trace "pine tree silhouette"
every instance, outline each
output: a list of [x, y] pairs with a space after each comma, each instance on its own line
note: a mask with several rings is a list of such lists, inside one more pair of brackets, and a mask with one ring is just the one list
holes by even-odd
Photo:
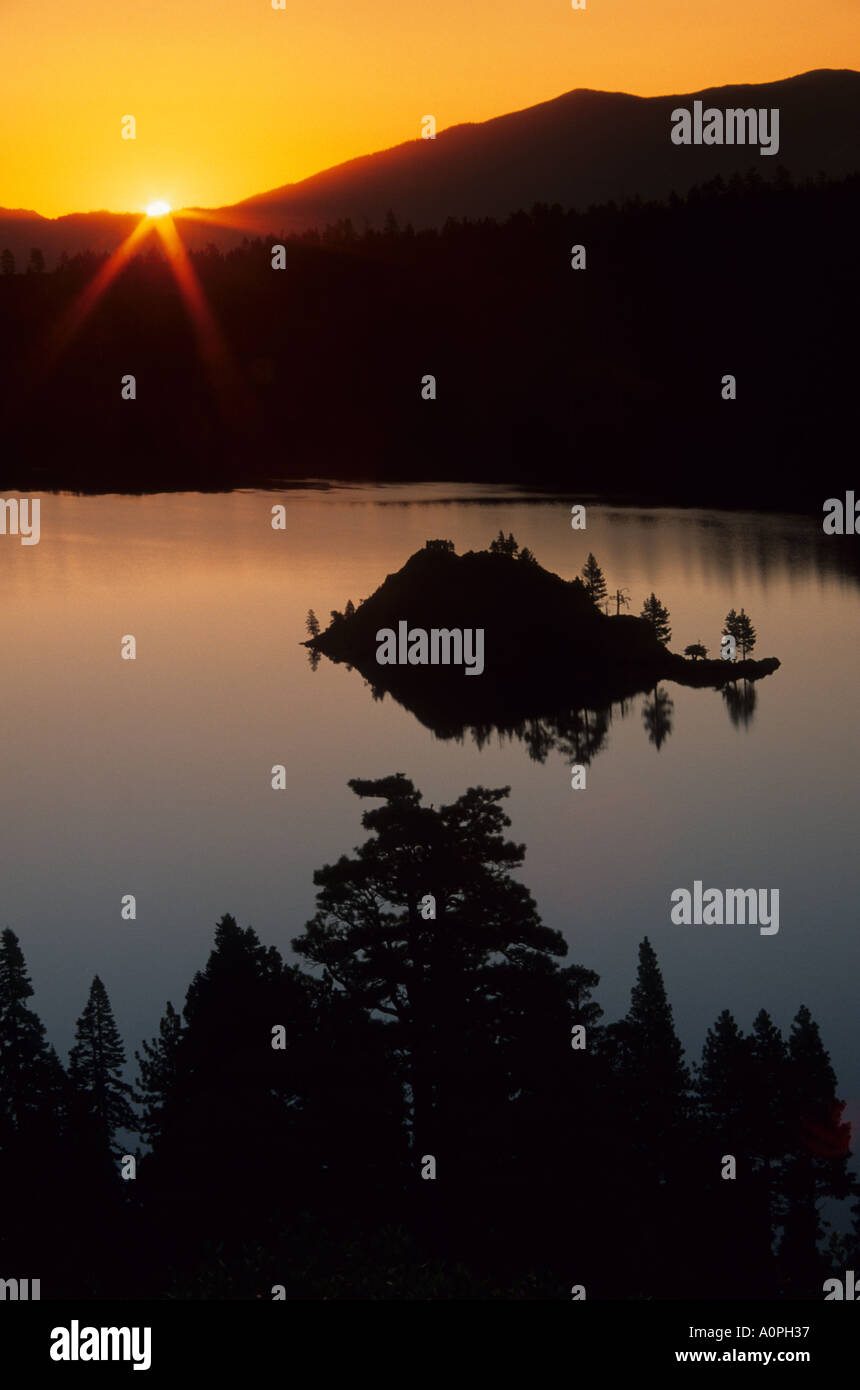
[[632, 990], [630, 1007], [624, 1021], [623, 1042], [626, 1069], [632, 1074], [647, 1074], [648, 1089], [656, 1092], [665, 1114], [679, 1117], [687, 1112], [687, 1097], [690, 1087], [690, 1075], [683, 1061], [683, 1049], [674, 1027], [673, 1015], [655, 952], [647, 936], [640, 945], [637, 978]]
[[[472, 788], [451, 805], [435, 810], [421, 806], [421, 795], [407, 778], [399, 774], [374, 781], [353, 780], [348, 784], [358, 796], [380, 798], [384, 805], [363, 814], [362, 825], [375, 833], [354, 859], [344, 858], [315, 872], [319, 910], [293, 944], [295, 951], [323, 967], [331, 979], [353, 999], [392, 1018], [398, 1027], [398, 1044], [410, 1066], [417, 1148], [433, 1153], [438, 1103], [433, 1070], [458, 1027], [470, 1028], [486, 1007], [483, 970], [493, 952], [507, 952], [511, 959], [535, 951], [561, 955], [567, 951], [563, 936], [540, 923], [530, 892], [509, 875], [522, 861], [525, 848], [504, 840], [501, 831], [510, 823], [498, 803], [509, 789]], [[435, 919], [423, 918], [420, 904], [427, 893], [435, 899]]]
[[618, 1102], [625, 1119], [623, 1174], [629, 1206], [618, 1213], [623, 1227], [635, 1232], [630, 1274], [635, 1281], [627, 1296], [650, 1297], [679, 1297], [682, 1272], [679, 1250], [683, 1243], [683, 1228], [693, 1195], [687, 1190], [691, 1111], [690, 1078], [655, 952], [647, 937], [640, 943], [637, 975], [627, 1016], [607, 1030], [607, 1045], [614, 1060]]
[[846, 1104], [836, 1098], [836, 1078], [817, 1026], [807, 1006], [801, 1006], [794, 1020], [788, 1046], [786, 1091], [789, 1150], [785, 1164], [783, 1184], [786, 1205], [780, 1255], [785, 1292], [796, 1297], [817, 1297], [829, 1268], [817, 1245], [824, 1233], [819, 1213], [821, 1199], [848, 1197], [853, 1186], [845, 1168], [850, 1154], [850, 1127], [841, 1120]]
[[135, 1051], [140, 1073], [134, 1099], [142, 1108], [139, 1132], [146, 1142], [153, 1144], [163, 1135], [166, 1125], [166, 1111], [174, 1095], [177, 1076], [177, 1055], [183, 1032], [182, 1018], [168, 1001], [159, 1026], [159, 1035], [151, 1042], [142, 1042], [143, 1055]]
[[[743, 1035], [730, 1011], [724, 1010], [706, 1036], [700, 1065], [696, 1070], [695, 1090], [699, 1101], [699, 1119], [701, 1237], [709, 1250], [706, 1277], [696, 1280], [702, 1296], [720, 1298], [730, 1289], [735, 1297], [761, 1297], [767, 1290], [776, 1296], [771, 1248], [772, 1234], [768, 1185], [755, 1157], [755, 1135], [759, 1122], [757, 1089], [749, 1086], [754, 1072], [753, 1040]], [[723, 1165], [729, 1155], [735, 1160], [735, 1177], [725, 1179]]]
[[752, 1162], [765, 1173], [768, 1186], [774, 1195], [773, 1213], [775, 1218], [777, 1209], [775, 1203], [787, 1141], [785, 1107], [787, 1079], [787, 1050], [780, 1031], [764, 1009], [755, 1018], [750, 1039], [750, 1065], [745, 1087], [748, 1098], [750, 1122], [750, 1150]]
[[63, 1072], [55, 1053], [47, 1044], [44, 1026], [26, 1002], [34, 993], [17, 936], [7, 927], [0, 937], [0, 1148], [5, 1148], [16, 1134], [21, 1134], [40, 1115], [44, 1119], [46, 1107], [50, 1111], [62, 1092]]
[[[316, 871], [318, 912], [293, 944], [295, 951], [323, 968], [326, 977], [354, 1003], [389, 1020], [387, 1042], [408, 1090], [414, 1177], [422, 1154], [446, 1155], [447, 1202], [431, 1217], [437, 1184], [424, 1181], [417, 1190], [425, 1238], [461, 1240], [474, 1229], [476, 1206], [489, 1183], [485, 1158], [505, 1114], [509, 1092], [501, 1039], [523, 1033], [514, 1008], [507, 1006], [516, 973], [534, 972], [533, 986], [540, 986], [540, 961], [567, 952], [563, 936], [541, 924], [530, 892], [511, 875], [523, 860], [524, 847], [503, 839], [509, 822], [499, 803], [509, 789], [471, 788], [453, 803], [436, 809], [422, 806], [420, 793], [403, 773], [373, 781], [355, 780], [348, 783], [357, 796], [380, 799], [383, 805], [363, 813], [362, 826], [374, 834], [355, 855]], [[544, 997], [559, 988], [548, 981]]]
[[0, 1227], [0, 1256], [6, 1269], [17, 1269], [23, 1261], [39, 1261], [46, 1289], [62, 1261], [62, 1240], [68, 1200], [63, 1148], [68, 1112], [68, 1081], [54, 1049], [47, 1044], [44, 1026], [28, 1005], [33, 990], [18, 939], [8, 927], [0, 936], [0, 1186], [5, 1196], [4, 1217]]
[[581, 576], [587, 590], [594, 603], [598, 605], [607, 597], [607, 586], [603, 572], [593, 553], [589, 552], [587, 559], [581, 571]]
[[659, 640], [663, 643], [668, 643], [671, 637], [671, 628], [669, 622], [670, 612], [652, 592], [643, 605], [640, 616], [651, 623]]
[[733, 1152], [747, 1150], [746, 1111], [744, 1081], [748, 1073], [749, 1049], [747, 1042], [729, 1010], [723, 1010], [714, 1024], [707, 1032], [700, 1065], [696, 1070], [695, 1088], [701, 1108], [700, 1115], [710, 1137], [716, 1145], [729, 1148]]
[[70, 1051], [69, 1076], [82, 1110], [91, 1123], [93, 1133], [102, 1149], [115, 1157], [122, 1152], [113, 1144], [117, 1129], [136, 1130], [137, 1120], [128, 1098], [133, 1095], [132, 1087], [122, 1079], [125, 1054], [106, 990], [97, 974], [93, 980], [86, 1006], [76, 1026], [76, 1042]]

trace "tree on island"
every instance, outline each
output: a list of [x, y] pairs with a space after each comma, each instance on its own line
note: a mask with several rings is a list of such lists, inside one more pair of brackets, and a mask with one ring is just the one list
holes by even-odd
[[321, 631], [319, 621], [312, 608], [308, 613], [306, 621], [306, 629], [310, 638], [314, 639], [318, 637]]
[[735, 640], [743, 658], [754, 649], [756, 642], [756, 631], [749, 617], [742, 608], [739, 614], [732, 608], [725, 620], [724, 631]]
[[498, 537], [490, 543], [489, 548], [490, 553], [506, 555], [512, 558], [516, 557], [519, 551], [519, 546], [511, 532], [506, 538], [501, 528]]
[[684, 649], [684, 655], [690, 657], [694, 660], [702, 660], [707, 658], [708, 649], [700, 642], [696, 642], [688, 645]]
[[627, 588], [617, 588], [614, 595], [616, 603], [616, 616], [620, 615], [621, 606], [630, 606], [630, 600]]
[[581, 575], [586, 589], [593, 601], [598, 605], [607, 598], [607, 587], [604, 575], [593, 553], [589, 552], [587, 559], [581, 571]]
[[671, 628], [669, 622], [670, 612], [656, 597], [653, 591], [649, 598], [645, 600], [640, 615], [651, 623], [660, 642], [667, 644], [671, 637]]

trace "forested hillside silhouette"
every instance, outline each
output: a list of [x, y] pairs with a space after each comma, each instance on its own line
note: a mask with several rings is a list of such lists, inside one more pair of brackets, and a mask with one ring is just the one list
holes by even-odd
[[[316, 871], [317, 913], [291, 941], [301, 964], [290, 962], [227, 914], [218, 922], [210, 958], [192, 980], [181, 1012], [168, 1003], [156, 1036], [139, 1051], [134, 1089], [123, 1076], [123, 1046], [101, 980], [94, 980], [67, 1068], [60, 1063], [29, 1003], [32, 988], [19, 942], [10, 928], [0, 938], [0, 1169], [5, 1215], [0, 1231], [0, 1274], [41, 1278], [42, 1296], [272, 1299], [275, 1288], [289, 1299], [569, 1299], [572, 1285], [584, 1285], [589, 1299], [822, 1297], [822, 1281], [860, 1258], [860, 1213], [850, 1236], [826, 1240], [820, 1209], [824, 1199], [850, 1196], [848, 1127], [818, 1026], [802, 1004], [785, 1039], [763, 1009], [744, 1033], [726, 1009], [707, 1032], [699, 1064], [685, 1061], [652, 941], [643, 939], [628, 1013], [614, 1024], [603, 1022], [594, 971], [565, 961], [566, 940], [541, 921], [530, 891], [518, 878], [526, 848], [507, 839], [506, 788], [471, 787], [449, 805], [427, 806], [409, 778], [400, 774], [348, 784], [365, 801], [363, 846]], [[135, 1129], [144, 1144], [134, 1180], [121, 1178], [123, 1156], [136, 1153]], [[737, 1180], [720, 1177], [725, 1154], [737, 1157]]]
[[[843, 459], [855, 376], [850, 334], [859, 308], [855, 233], [860, 207], [860, 176], [793, 185], [786, 174], [768, 183], [751, 171], [660, 204], [635, 201], [577, 212], [541, 205], [499, 221], [449, 222], [440, 231], [400, 227], [392, 214], [382, 231], [344, 223], [289, 238], [277, 232], [224, 254], [213, 247], [190, 258], [227, 349], [215, 382], [185, 314], [172, 272], [153, 244], [127, 267], [69, 342], [61, 343], [64, 318], [106, 258], [78, 255], [46, 273], [38, 256], [0, 277], [0, 398], [4, 446], [0, 488], [11, 489], [147, 490], [225, 487], [292, 478], [518, 480], [635, 500], [821, 510], [818, 461]], [[285, 242], [286, 269], [272, 270], [271, 245]], [[586, 247], [587, 269], [571, 269], [573, 245]], [[737, 379], [737, 400], [721, 399], [725, 374]], [[137, 399], [121, 399], [121, 379], [136, 377]], [[436, 399], [422, 399], [422, 381], [435, 376]]]

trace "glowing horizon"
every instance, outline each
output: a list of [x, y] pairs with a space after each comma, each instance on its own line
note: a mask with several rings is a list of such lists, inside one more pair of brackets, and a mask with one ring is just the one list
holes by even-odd
[[66, 351], [92, 312], [147, 237], [154, 232], [162, 244], [178, 291], [182, 299], [196, 338], [198, 351], [207, 369], [223, 418], [234, 421], [246, 407], [245, 394], [229, 350], [204, 294], [189, 257], [177, 231], [171, 210], [164, 201], [150, 204], [131, 232], [84, 288], [59, 322], [52, 329], [41, 355], [41, 369], [49, 367]]
[[[72, 10], [60, 0], [5, 0], [0, 115], [5, 135], [0, 205], [52, 218], [86, 210], [127, 213], [163, 200], [176, 211], [224, 207], [418, 136], [423, 115], [433, 114], [439, 130], [528, 108], [579, 87], [649, 96], [685, 93], [732, 83], [771, 82], [817, 68], [860, 68], [860, 33], [846, 0], [822, 0], [813, 10], [805, 0], [759, 0], [753, 15], [745, 1], [672, 0], [647, 8], [637, 0], [587, 0], [588, 9], [574, 12], [568, 0], [472, 0], [437, 0], [432, 8], [403, 7], [399, 0], [332, 0], [323, 8], [291, 0], [284, 10], [273, 10], [270, 0], [182, 0], [152, 0], [145, 13], [107, 0], [79, 0]], [[135, 140], [120, 138], [125, 116], [135, 116]]]

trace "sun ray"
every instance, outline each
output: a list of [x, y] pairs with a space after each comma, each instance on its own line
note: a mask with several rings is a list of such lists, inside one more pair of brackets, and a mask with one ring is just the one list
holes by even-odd
[[208, 304], [188, 254], [177, 231], [173, 216], [169, 214], [158, 218], [156, 231], [164, 246], [170, 266], [193, 327], [201, 356], [208, 370], [222, 410], [226, 417], [236, 419], [243, 396], [239, 379], [224, 338]]
[[112, 283], [127, 264], [145, 238], [152, 231], [153, 225], [151, 218], [145, 217], [137, 225], [126, 239], [115, 251], [84, 289], [57, 325], [47, 350], [47, 356], [50, 362], [62, 353]]
[[235, 426], [246, 426], [249, 415], [245, 392], [238, 372], [175, 225], [174, 218], [166, 204], [151, 204], [152, 214], [145, 215], [81, 292], [53, 330], [41, 350], [30, 379], [32, 385], [54, 366], [110, 287], [151, 233], [155, 231], [163, 246], [168, 264], [191, 322], [200, 355], [204, 363], [225, 422]]
[[175, 220], [197, 222], [245, 233], [259, 234], [260, 221], [254, 221], [252, 213], [239, 209], [235, 210], [231, 209], [210, 210], [201, 208], [183, 208], [174, 214]]

